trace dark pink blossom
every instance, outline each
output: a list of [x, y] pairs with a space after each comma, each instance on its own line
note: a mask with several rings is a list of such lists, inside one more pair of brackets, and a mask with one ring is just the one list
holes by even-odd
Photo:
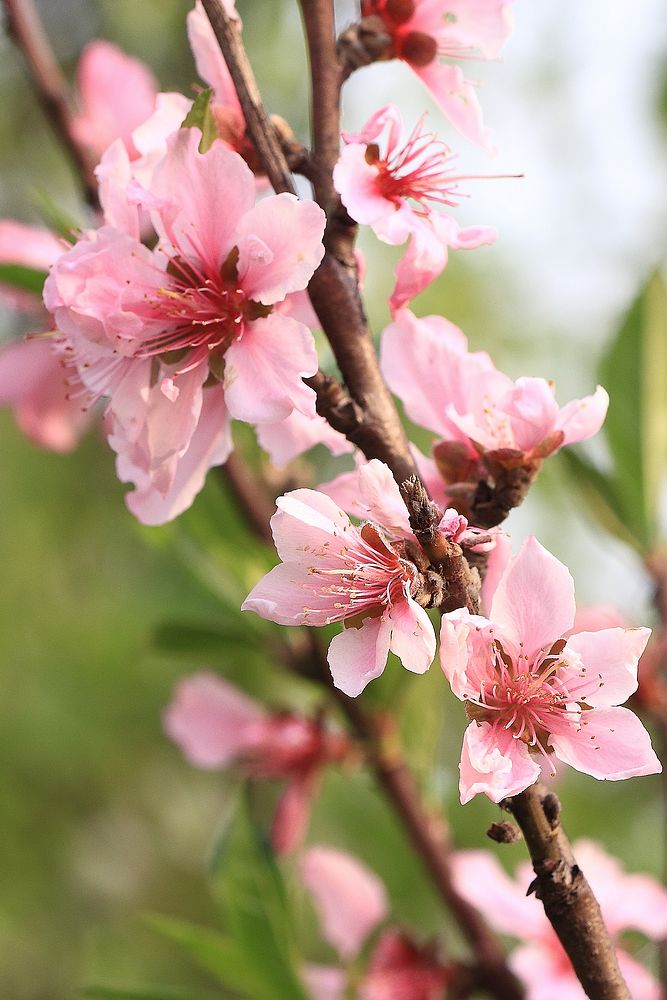
[[453, 125], [467, 138], [493, 152], [489, 130], [483, 125], [482, 112], [473, 83], [466, 79], [460, 66], [453, 64], [448, 60], [468, 61], [476, 58], [488, 60], [497, 58], [512, 29], [511, 0], [362, 0], [362, 15], [381, 17], [384, 29], [392, 37], [392, 54], [408, 64], [431, 92]]

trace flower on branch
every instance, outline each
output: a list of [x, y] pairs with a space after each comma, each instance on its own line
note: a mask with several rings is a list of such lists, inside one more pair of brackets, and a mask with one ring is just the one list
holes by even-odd
[[[426, 611], [417, 601], [423, 584], [415, 559], [420, 560], [417, 542], [396, 540], [410, 536], [407, 509], [395, 510], [386, 530], [382, 522], [367, 521], [358, 528], [332, 499], [317, 490], [299, 489], [277, 499], [278, 510], [270, 522], [281, 564], [270, 571], [253, 589], [243, 604], [243, 610], [252, 610], [264, 618], [286, 625], [322, 626], [341, 621], [345, 629], [332, 640], [327, 655], [335, 686], [354, 697], [384, 671], [390, 649], [397, 655], [407, 670], [423, 674], [435, 656], [435, 632]], [[368, 477], [379, 475], [387, 482], [391, 475], [380, 462], [373, 462]], [[373, 506], [373, 514], [382, 513], [380, 506]]]
[[[317, 371], [317, 354], [310, 329], [273, 309], [291, 292], [305, 288], [323, 253], [322, 239], [325, 217], [320, 207], [283, 193], [256, 203], [253, 175], [241, 157], [217, 142], [205, 153], [199, 153], [200, 130], [183, 128], [168, 139], [167, 152], [154, 171], [148, 188], [137, 182], [123, 146], [118, 141], [106, 152], [99, 170], [106, 226], [86, 235], [56, 262], [45, 285], [45, 299], [69, 352], [75, 389], [82, 400], [109, 399], [106, 415], [108, 441], [116, 452], [119, 478], [136, 484], [127, 501], [130, 509], [145, 524], [163, 523], [187, 508], [202, 485], [208, 467], [224, 462], [232, 448], [228, 417], [256, 424], [279, 422], [296, 410], [308, 416], [315, 416], [315, 394], [301, 379]], [[140, 242], [140, 210], [149, 214], [159, 240], [152, 251]]]
[[512, 29], [511, 0], [362, 0], [362, 16], [378, 16], [393, 43], [388, 57], [392, 56], [405, 61], [429, 89], [452, 124], [467, 138], [489, 151], [493, 151], [489, 130], [483, 125], [482, 112], [473, 84], [467, 80], [459, 66], [440, 61], [441, 56], [448, 60], [496, 59]]
[[[394, 246], [409, 241], [408, 250], [396, 267], [396, 284], [389, 302], [392, 312], [397, 311], [426, 287], [446, 267], [448, 249], [470, 249], [495, 242], [497, 232], [493, 226], [462, 227], [438, 206], [455, 206], [458, 202], [458, 184], [466, 179], [452, 168], [454, 156], [446, 145], [424, 129], [421, 119], [406, 139], [402, 139], [403, 127], [399, 109], [389, 104], [375, 113], [358, 134], [343, 133], [346, 145], [334, 170], [334, 183], [350, 216], [359, 223], [370, 225], [381, 240]], [[386, 132], [382, 150], [379, 141]]]
[[600, 779], [615, 780], [662, 771], [643, 724], [630, 710], [619, 707], [637, 688], [637, 665], [651, 632], [646, 628], [613, 628], [570, 634], [575, 616], [574, 584], [568, 569], [530, 536], [502, 575], [492, 597], [488, 619], [460, 609], [443, 616], [440, 639], [440, 662], [456, 696], [464, 702], [470, 723], [464, 737], [460, 769], [460, 791], [463, 804], [483, 792], [496, 803], [525, 789], [537, 780], [543, 767], [551, 768], [552, 755], [577, 769]]
[[168, 736], [177, 743], [190, 763], [204, 769], [221, 769], [238, 763], [245, 774], [257, 779], [287, 780], [287, 785], [278, 803], [272, 830], [272, 843], [277, 853], [289, 853], [300, 844], [306, 832], [311, 806], [323, 768], [332, 763], [342, 761], [350, 753], [350, 744], [342, 734], [327, 729], [319, 722], [292, 714], [270, 713], [244, 693], [213, 673], [202, 672], [180, 680], [171, 703], [164, 713], [164, 727]]
[[[501, 481], [503, 476], [520, 469], [526, 480], [522, 493], [536, 475], [543, 459], [563, 446], [585, 440], [598, 432], [605, 418], [609, 401], [607, 392], [599, 385], [594, 394], [559, 407], [554, 397], [554, 384], [542, 378], [518, 378], [515, 382], [495, 368], [487, 352], [468, 352], [466, 337], [456, 326], [438, 315], [419, 318], [403, 308], [383, 334], [381, 353], [382, 371], [392, 391], [401, 399], [411, 420], [435, 433], [440, 439], [433, 444], [433, 455], [440, 475], [462, 501], [471, 500], [480, 481], [489, 479]], [[514, 506], [524, 497], [518, 494]]]
[[[475, 906], [498, 932], [518, 938], [523, 943], [510, 954], [508, 964], [526, 987], [526, 1000], [551, 1000], [562, 997], [568, 1000], [585, 1000], [585, 994], [574, 973], [572, 966], [538, 900], [528, 891], [535, 874], [528, 862], [519, 865], [514, 880], [509, 877], [492, 854], [486, 851], [459, 851], [452, 854], [451, 863], [455, 885], [459, 894]], [[581, 840], [573, 845], [574, 854], [600, 905], [604, 921], [613, 938], [618, 940], [624, 931], [637, 931], [656, 942], [667, 937], [667, 890], [656, 880], [645, 874], [627, 874], [618, 861], [593, 841]], [[660, 985], [650, 972], [623, 947], [616, 945], [616, 953], [621, 971], [634, 1000], [659, 1000], [662, 994]]]

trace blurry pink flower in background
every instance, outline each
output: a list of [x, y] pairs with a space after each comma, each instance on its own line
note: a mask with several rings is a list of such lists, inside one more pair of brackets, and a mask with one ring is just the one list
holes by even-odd
[[[378, 876], [351, 855], [326, 845], [316, 845], [304, 852], [299, 865], [300, 877], [312, 896], [322, 935], [346, 964], [358, 957], [373, 932], [389, 915], [389, 903], [385, 888]], [[361, 1000], [443, 1000], [450, 977], [450, 971], [436, 959], [432, 948], [418, 946], [401, 930], [390, 928], [382, 933], [372, 950], [354, 993]], [[304, 977], [313, 1000], [342, 1000], [349, 995], [348, 973], [343, 967], [311, 965], [305, 967]]]
[[[56, 262], [45, 285], [45, 301], [67, 346], [84, 398], [109, 397], [106, 419], [109, 442], [117, 453], [119, 478], [138, 487], [126, 500], [131, 511], [146, 524], [158, 524], [173, 518], [191, 503], [211, 465], [223, 463], [231, 450], [229, 417], [258, 424], [282, 421], [295, 409], [314, 417], [314, 393], [301, 379], [317, 370], [317, 356], [310, 329], [273, 309], [288, 293], [304, 288], [322, 256], [323, 213], [319, 207], [284, 193], [255, 204], [254, 177], [242, 158], [217, 141], [207, 153], [199, 153], [200, 131], [183, 128], [169, 138], [167, 153], [154, 172], [149, 190], [138, 185], [123, 147], [118, 141], [105, 153], [100, 169], [101, 198], [108, 224], [85, 236]], [[159, 239], [154, 251], [139, 242], [140, 205], [150, 214]]]
[[383, 333], [381, 349], [382, 371], [391, 389], [402, 401], [411, 420], [442, 438], [432, 446], [435, 461], [447, 485], [486, 477], [484, 462], [500, 465], [534, 464], [566, 445], [585, 440], [599, 431], [606, 415], [609, 395], [599, 385], [594, 394], [559, 407], [554, 397], [554, 385], [543, 378], [519, 378], [515, 382], [496, 369], [486, 352], [468, 352], [466, 339], [458, 328], [438, 315], [419, 319], [407, 309], [402, 309]]
[[[532, 867], [527, 861], [518, 867], [515, 881], [508, 876], [493, 855], [486, 851], [459, 851], [452, 855], [452, 869], [457, 892], [479, 909], [497, 932], [517, 937], [524, 942], [509, 955], [508, 964], [526, 987], [526, 1000], [584, 1000], [585, 995], [539, 901], [527, 892], [534, 878]], [[667, 891], [658, 881], [647, 875], [625, 873], [618, 861], [592, 841], [582, 840], [573, 845], [576, 861], [591, 885], [612, 938], [618, 940], [624, 930], [638, 931], [657, 942], [667, 937]], [[660, 1000], [662, 993], [659, 983], [642, 965], [623, 948], [617, 947], [619, 965], [634, 1000]]]
[[[0, 405], [12, 407], [20, 430], [36, 444], [49, 450], [66, 453], [74, 448], [90, 422], [90, 415], [83, 410], [80, 401], [69, 398], [69, 387], [61, 353], [51, 337], [40, 338], [37, 330], [34, 339], [11, 342], [0, 347]], [[0, 220], [0, 263], [44, 271], [64, 252], [66, 245], [48, 230], [7, 220]], [[43, 306], [40, 295], [22, 291], [18, 293], [7, 285], [0, 288], [0, 299], [11, 308], [28, 313], [42, 331], [47, 330], [51, 321]]]
[[296, 848], [305, 835], [312, 802], [322, 770], [328, 764], [343, 761], [350, 749], [346, 736], [327, 729], [318, 722], [291, 714], [271, 713], [230, 683], [212, 673], [202, 672], [183, 679], [177, 685], [171, 702], [163, 716], [164, 731], [179, 746], [187, 760], [195, 766], [207, 769], [220, 769], [238, 763], [246, 774], [261, 779], [288, 780], [278, 804], [272, 830], [272, 843], [277, 853], [285, 854]]
[[392, 55], [406, 62], [429, 89], [452, 124], [466, 137], [489, 151], [493, 151], [489, 130], [484, 127], [481, 108], [473, 84], [466, 79], [460, 67], [440, 61], [440, 57], [464, 60], [497, 58], [512, 29], [511, 0], [362, 0], [362, 16], [378, 15], [382, 20], [384, 29], [392, 38]]
[[412, 598], [419, 581], [416, 565], [402, 555], [401, 542], [394, 548], [381, 527], [369, 522], [358, 529], [329, 497], [315, 490], [299, 489], [277, 499], [278, 511], [270, 520], [276, 547], [282, 563], [270, 571], [252, 590], [242, 607], [280, 624], [319, 626], [342, 621], [344, 628], [329, 645], [328, 659], [335, 685], [351, 697], [357, 695], [384, 670], [390, 649], [399, 657], [406, 668], [421, 674], [429, 668], [435, 654], [435, 632], [426, 611]]
[[[401, 114], [395, 106], [387, 105], [372, 115], [359, 134], [342, 133], [346, 144], [334, 171], [334, 184], [348, 213], [358, 223], [370, 225], [380, 239], [393, 246], [410, 241], [407, 251], [396, 267], [396, 285], [390, 299], [390, 308], [394, 313], [425, 288], [445, 268], [449, 249], [470, 249], [494, 242], [497, 236], [495, 228], [488, 226], [461, 227], [448, 214], [434, 206], [456, 206], [459, 181], [467, 179], [452, 169], [451, 163], [455, 158], [450, 149], [432, 133], [425, 131], [421, 120], [404, 141]], [[384, 133], [384, 150], [378, 145]]]
[[238, 152], [249, 152], [251, 146], [246, 137], [246, 126], [243, 114], [230, 74], [209, 20], [200, 1], [196, 0], [195, 7], [187, 14], [187, 29], [190, 45], [195, 59], [197, 71], [201, 79], [213, 89], [211, 107], [221, 139]]
[[642, 723], [632, 712], [619, 706], [637, 689], [637, 665], [651, 630], [612, 628], [570, 635], [575, 614], [574, 585], [569, 570], [530, 536], [501, 577], [492, 598], [489, 619], [473, 615], [463, 608], [443, 616], [439, 660], [456, 696], [465, 703], [467, 716], [472, 720], [465, 733], [460, 768], [460, 791], [463, 804], [481, 792], [496, 802], [521, 791], [536, 781], [551, 754], [578, 770], [601, 779], [614, 780], [660, 772], [661, 766]]
[[84, 50], [77, 69], [76, 85], [82, 108], [81, 114], [73, 120], [73, 136], [79, 144], [90, 149], [98, 160], [113, 141], [120, 138], [132, 160], [140, 155], [134, 144], [132, 132], [154, 113], [158, 88], [157, 82], [149, 68], [140, 61], [125, 54], [116, 45], [104, 40], [92, 40]]

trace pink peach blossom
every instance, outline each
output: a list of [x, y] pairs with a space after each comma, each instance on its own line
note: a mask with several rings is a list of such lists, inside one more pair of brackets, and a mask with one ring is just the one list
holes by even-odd
[[[106, 421], [110, 444], [117, 453], [119, 478], [136, 483], [127, 505], [143, 523], [159, 525], [189, 506], [210, 465], [222, 463], [230, 452], [229, 417], [257, 424], [280, 422], [296, 410], [314, 418], [314, 392], [301, 380], [318, 369], [312, 333], [303, 324], [272, 309], [290, 293], [304, 288], [321, 258], [324, 215], [319, 207], [283, 193], [256, 203], [253, 175], [241, 157], [218, 142], [204, 155], [198, 149], [200, 134], [197, 129], [181, 129], [167, 140], [167, 153], [154, 171], [149, 189], [138, 184], [123, 145], [117, 141], [105, 152], [100, 168], [100, 193], [107, 223], [96, 232], [88, 233], [55, 263], [45, 287], [45, 301], [61, 334], [83, 399], [109, 398]], [[139, 242], [141, 211], [149, 211], [159, 241], [153, 251]]]
[[497, 58], [512, 28], [511, 0], [362, 0], [362, 13], [364, 17], [376, 15], [382, 19], [384, 29], [392, 38], [394, 56], [406, 62], [429, 89], [452, 124], [466, 137], [489, 151], [493, 151], [489, 130], [484, 127], [481, 108], [473, 84], [465, 78], [460, 67], [449, 62], [441, 62], [440, 58], [466, 60], [477, 58], [489, 60]]
[[280, 624], [320, 626], [341, 621], [345, 629], [330, 642], [328, 659], [335, 685], [350, 696], [357, 696], [371, 680], [382, 673], [391, 649], [412, 672], [422, 673], [429, 668], [435, 653], [435, 632], [426, 611], [413, 599], [419, 576], [415, 565], [401, 554], [401, 545], [392, 546], [381, 527], [367, 521], [360, 529], [352, 524], [347, 515], [328, 497], [314, 490], [300, 489], [277, 499], [278, 511], [270, 520], [276, 547], [283, 562], [268, 573], [252, 590], [242, 607]]
[[[349, 214], [357, 222], [370, 225], [381, 240], [394, 246], [409, 241], [408, 250], [395, 269], [397, 281], [390, 300], [392, 312], [397, 311], [441, 273], [447, 262], [448, 248], [469, 249], [494, 242], [498, 232], [491, 226], [476, 226], [463, 229], [447, 214], [431, 206], [455, 206], [459, 197], [458, 184], [463, 178], [449, 165], [454, 156], [446, 145], [424, 130], [422, 120], [417, 124], [406, 140], [402, 140], [402, 120], [397, 107], [388, 104], [373, 115], [359, 134], [343, 133], [346, 145], [334, 170], [334, 183]], [[383, 152], [378, 144], [386, 133]]]
[[456, 696], [465, 703], [470, 722], [464, 738], [460, 770], [460, 791], [463, 804], [482, 792], [496, 802], [521, 791], [536, 781], [552, 754], [565, 763], [600, 779], [616, 780], [661, 771], [661, 765], [652, 748], [648, 734], [635, 714], [620, 706], [637, 688], [637, 665], [651, 630], [613, 628], [570, 635], [575, 613], [574, 586], [569, 571], [531, 536], [505, 570], [493, 595], [488, 619], [461, 609], [443, 616], [439, 660]]
[[[552, 1000], [563, 997], [569, 1000], [584, 1000], [585, 995], [539, 901], [527, 891], [534, 877], [531, 866], [525, 862], [518, 867], [515, 881], [508, 876], [495, 858], [488, 851], [459, 851], [452, 856], [452, 869], [457, 892], [480, 910], [496, 931], [519, 938], [524, 943], [509, 955], [509, 965], [525, 986], [527, 1000]], [[667, 890], [649, 875], [627, 875], [617, 860], [592, 841], [578, 841], [573, 846], [576, 859], [599, 901], [603, 917], [612, 937], [617, 939], [624, 930], [638, 931], [654, 941], [667, 937]], [[624, 949], [617, 946], [619, 964], [634, 1000], [661, 1000], [661, 986], [642, 965]]]
[[537, 463], [563, 446], [584, 440], [597, 433], [604, 420], [608, 405], [608, 394], [599, 385], [594, 394], [571, 402], [560, 409], [555, 399], [553, 384], [541, 378], [520, 378], [515, 382], [495, 368], [486, 352], [468, 352], [466, 339], [458, 328], [438, 315], [418, 319], [408, 309], [402, 309], [382, 335], [381, 366], [389, 386], [403, 402], [408, 416], [416, 423], [434, 432], [441, 440], [434, 443], [434, 458], [447, 484], [483, 478], [486, 473], [480, 466], [480, 460], [517, 463]]
[[113, 141], [120, 138], [131, 158], [139, 157], [139, 152], [133, 142], [132, 132], [153, 114], [158, 90], [157, 83], [151, 71], [140, 61], [128, 56], [112, 43], [104, 40], [93, 40], [85, 48], [78, 65], [76, 83], [83, 111], [73, 121], [73, 133], [77, 142], [90, 148], [98, 159]]
[[342, 735], [324, 728], [320, 723], [296, 715], [269, 713], [245, 694], [213, 673], [202, 672], [183, 679], [176, 687], [172, 701], [164, 713], [163, 722], [166, 733], [180, 748], [188, 761], [195, 766], [208, 769], [220, 769], [238, 762], [247, 774], [256, 778], [286, 780], [287, 784], [279, 800], [272, 828], [272, 844], [277, 853], [284, 854], [292, 851], [301, 843], [306, 832], [311, 806], [322, 770], [327, 764], [342, 760], [348, 752], [348, 742]]
[[310, 892], [318, 916], [323, 937], [338, 953], [342, 959], [349, 960], [357, 956], [370, 933], [385, 919], [388, 913], [388, 902], [386, 890], [379, 877], [351, 855], [329, 846], [317, 845], [306, 850], [300, 859], [299, 871], [302, 882]]

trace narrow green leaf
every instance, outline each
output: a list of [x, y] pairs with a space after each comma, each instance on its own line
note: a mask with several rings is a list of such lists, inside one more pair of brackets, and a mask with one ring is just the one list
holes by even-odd
[[218, 136], [217, 125], [213, 114], [210, 105], [213, 92], [212, 88], [207, 88], [198, 94], [190, 110], [181, 124], [181, 128], [187, 128], [196, 127], [200, 129], [202, 137], [198, 147], [200, 152], [205, 154]]
[[77, 234], [82, 228], [81, 224], [72, 216], [58, 205], [46, 191], [40, 188], [34, 188], [32, 194], [32, 200], [47, 226], [55, 233], [71, 244], [77, 243]]
[[600, 379], [610, 393], [610, 408], [604, 428], [614, 463], [616, 488], [625, 522], [645, 549], [651, 545], [659, 531], [658, 518], [659, 494], [667, 460], [667, 294], [661, 274], [655, 272], [631, 307], [616, 338], [600, 364]]
[[[252, 1000], [273, 1000], [265, 979], [258, 971], [259, 954], [266, 942], [257, 939], [254, 945], [256, 955], [249, 953], [237, 942], [230, 937], [197, 925], [160, 916], [146, 917], [149, 926], [164, 937], [174, 942], [199, 966], [214, 976], [221, 984], [242, 994]], [[297, 992], [295, 998], [301, 999]]]
[[31, 293], [37, 296], [41, 296], [44, 283], [48, 274], [41, 270], [17, 264], [0, 263], [0, 284], [9, 285], [14, 288]]
[[631, 530], [631, 523], [625, 515], [624, 509], [613, 480], [590, 462], [576, 449], [569, 447], [561, 450], [559, 457], [569, 473], [572, 483], [587, 504], [592, 515], [605, 529], [633, 548], [641, 551], [642, 545], [641, 538], [636, 537]]

